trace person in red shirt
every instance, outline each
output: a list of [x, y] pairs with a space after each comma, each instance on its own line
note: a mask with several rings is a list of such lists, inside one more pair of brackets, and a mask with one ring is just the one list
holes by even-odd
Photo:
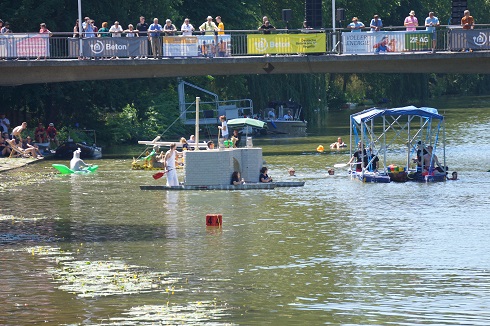
[[43, 143], [47, 141], [47, 137], [46, 130], [41, 122], [40, 122], [36, 128], [35, 131], [35, 139], [37, 143]]
[[53, 123], [50, 123], [46, 131], [46, 132], [48, 136], [48, 141], [50, 142], [54, 142], [58, 147], [59, 145], [59, 143], [57, 137], [57, 132], [56, 128], [55, 128]]

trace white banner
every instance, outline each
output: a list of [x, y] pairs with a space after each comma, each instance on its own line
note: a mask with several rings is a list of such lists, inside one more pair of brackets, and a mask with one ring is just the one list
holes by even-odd
[[391, 31], [389, 32], [348, 32], [342, 34], [343, 53], [348, 54], [386, 53], [391, 52], [407, 52], [422, 51], [431, 49], [433, 33], [425, 31], [415, 31], [411, 32], [401, 31]]

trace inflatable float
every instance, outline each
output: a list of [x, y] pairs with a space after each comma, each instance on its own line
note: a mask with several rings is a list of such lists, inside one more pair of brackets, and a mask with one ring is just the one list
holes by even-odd
[[65, 165], [61, 164], [52, 164], [52, 167], [58, 170], [62, 175], [71, 174], [86, 174], [95, 172], [98, 168], [98, 165], [95, 165], [89, 166], [79, 171], [75, 171], [70, 169], [70, 168]]

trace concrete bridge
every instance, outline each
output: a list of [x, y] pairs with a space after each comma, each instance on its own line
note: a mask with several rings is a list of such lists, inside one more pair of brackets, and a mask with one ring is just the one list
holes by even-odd
[[207, 75], [279, 74], [330, 73], [439, 73], [486, 74], [490, 73], [490, 52], [486, 51], [470, 52], [439, 52], [434, 54], [424, 52], [357, 55], [340, 55], [336, 54], [312, 55], [239, 56], [220, 58], [168, 58], [157, 60], [148, 59], [140, 60], [125, 59], [109, 60], [49, 59], [45, 61], [24, 60], [14, 61], [0, 61], [0, 86], [10, 86], [28, 84], [93, 80], [104, 80], [138, 78], [181, 77]]

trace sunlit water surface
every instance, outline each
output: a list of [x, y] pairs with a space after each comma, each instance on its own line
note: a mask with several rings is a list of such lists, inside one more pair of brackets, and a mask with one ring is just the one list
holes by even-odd
[[[263, 147], [269, 172], [276, 180], [288, 180], [287, 167], [295, 166], [298, 180], [307, 181], [304, 187], [257, 191], [230, 191], [144, 192], [139, 190], [139, 184], [163, 184], [165, 179], [153, 180], [151, 171], [130, 171], [130, 160], [101, 160], [96, 175], [58, 177], [50, 166], [51, 162], [42, 162], [0, 175], [1, 188], [0, 225], [0, 325], [51, 324], [115, 324], [119, 325], [168, 324], [271, 324], [275, 325], [322, 324], [396, 324], [488, 325], [490, 321], [490, 171], [489, 109], [448, 109], [445, 113], [447, 120], [447, 160], [451, 171], [458, 170], [461, 180], [432, 184], [407, 183], [365, 184], [350, 180], [344, 170], [336, 169], [335, 175], [329, 176], [325, 169], [350, 158], [347, 152], [316, 153], [316, 147], [335, 141], [337, 135], [348, 136], [346, 113], [337, 121], [338, 113], [330, 114], [332, 129], [300, 139], [254, 140], [255, 144]], [[212, 213], [223, 214], [223, 229], [205, 227], [205, 216]]]

